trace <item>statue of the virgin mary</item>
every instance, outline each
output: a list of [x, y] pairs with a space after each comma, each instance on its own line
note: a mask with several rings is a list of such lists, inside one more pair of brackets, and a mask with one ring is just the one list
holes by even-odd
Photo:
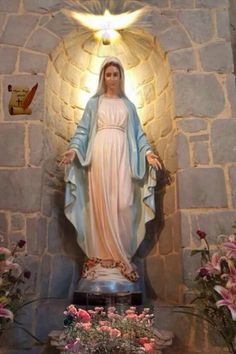
[[132, 262], [132, 258], [145, 235], [145, 224], [155, 217], [154, 189], [156, 184], [156, 169], [161, 169], [161, 164], [148, 143], [142, 130], [135, 106], [127, 97], [124, 90], [124, 70], [120, 61], [114, 57], [109, 57], [104, 60], [100, 70], [98, 87], [95, 95], [89, 99], [83, 115], [69, 144], [69, 148], [63, 156], [62, 163], [67, 164], [66, 173], [65, 215], [76, 228], [78, 243], [88, 258], [84, 265], [80, 290], [89, 285], [94, 284], [93, 290], [120, 291], [133, 289], [138, 277], [136, 269]]

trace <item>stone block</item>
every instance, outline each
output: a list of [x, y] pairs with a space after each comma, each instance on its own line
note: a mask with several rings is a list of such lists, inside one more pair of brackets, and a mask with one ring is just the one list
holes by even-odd
[[203, 164], [208, 165], [209, 163], [209, 156], [208, 143], [202, 142], [196, 142], [193, 147], [193, 161], [195, 166], [199, 164]]
[[15, 69], [18, 51], [18, 49], [16, 48], [12, 48], [3, 46], [1, 47], [0, 48], [0, 53], [1, 63], [0, 70], [0, 74], [9, 74], [13, 73]]
[[173, 76], [173, 80], [175, 96], [175, 103], [176, 115], [179, 116], [193, 115], [194, 116], [204, 116], [213, 117], [223, 111], [225, 102], [223, 90], [216, 78], [213, 74], [177, 74]]
[[40, 0], [40, 3], [39, 0], [23, 0], [24, 8], [25, 10], [30, 12], [45, 13], [45, 9], [49, 9], [47, 10], [53, 9], [57, 4], [58, 6], [58, 0]]
[[4, 14], [6, 13], [1, 13], [0, 11], [0, 35], [1, 35], [4, 29], [4, 25], [7, 19], [6, 15]]
[[19, 7], [20, 0], [12, 0], [9, 2], [10, 1], [0, 0], [0, 12], [5, 12], [9, 13], [13, 12], [17, 12]]
[[155, 84], [156, 96], [158, 97], [162, 95], [165, 91], [168, 99], [168, 95], [167, 90], [170, 80], [170, 76], [168, 70], [167, 72], [167, 67], [162, 67], [161, 72], [163, 73], [155, 80]]
[[181, 220], [180, 213], [181, 212], [177, 211], [171, 216], [171, 220], [173, 227], [173, 251], [179, 253], [182, 246], [181, 233]]
[[173, 250], [173, 229], [171, 217], [165, 219], [165, 224], [163, 229], [160, 235], [159, 242], [159, 247], [160, 255], [165, 255], [163, 256], [170, 254]]
[[155, 118], [158, 118], [162, 116], [166, 110], [166, 101], [167, 101], [166, 97], [166, 93], [165, 92], [160, 96], [159, 96], [155, 103]]
[[[79, 69], [83, 71], [87, 70], [88, 67], [91, 59], [91, 57], [90, 53], [86, 52], [84, 49], [82, 52], [80, 47], [79, 50], [77, 46], [69, 46], [67, 49], [67, 53], [70, 59], [70, 62], [74, 65]], [[80, 51], [80, 55], [78, 57], [78, 50]]]
[[171, 186], [166, 187], [166, 191], [164, 197], [164, 202], [163, 200], [164, 206], [164, 215], [167, 216], [174, 213], [176, 209], [176, 190], [175, 185], [171, 185]]
[[194, 135], [190, 136], [190, 142], [194, 142], [207, 141], [209, 140], [209, 134], [197, 134], [199, 135]]
[[25, 134], [25, 128], [24, 124], [13, 123], [1, 124], [0, 137], [0, 150], [5, 152], [0, 154], [0, 166], [24, 166], [25, 162], [25, 148], [24, 144]]
[[34, 217], [32, 218], [28, 218], [27, 221], [26, 225], [27, 243], [27, 249], [29, 254], [33, 255], [37, 255], [41, 256], [43, 253], [46, 247], [47, 237], [47, 223], [46, 218], [42, 217]]
[[57, 72], [60, 73], [63, 71], [68, 64], [68, 59], [64, 51], [61, 50], [58, 54], [53, 61], [53, 65], [54, 65]]
[[216, 21], [217, 26], [217, 30], [218, 38], [223, 38], [227, 40], [230, 40], [230, 25], [229, 14], [228, 10], [218, 10], [216, 13], [216, 17], [217, 23]]
[[146, 0], [146, 1], [149, 5], [151, 4], [158, 7], [162, 8], [170, 6], [169, 5], [168, 0]]
[[148, 104], [154, 100], [155, 98], [155, 88], [153, 84], [154, 83], [150, 83], [146, 85], [143, 88], [143, 92], [146, 103]]
[[196, 7], [198, 8], [202, 7], [209, 8], [228, 8], [229, 4], [229, 1], [227, 0], [216, 0], [212, 1], [206, 0], [196, 0]]
[[165, 114], [164, 113], [160, 119], [160, 135], [161, 137], [165, 137], [167, 135], [171, 132], [173, 123], [170, 110], [169, 112], [168, 110]]
[[172, 70], [183, 70], [190, 71], [196, 69], [196, 65], [194, 56], [193, 51], [192, 49], [187, 49], [183, 50], [171, 52], [168, 53], [168, 57], [170, 65]]
[[9, 210], [17, 212], [35, 212], [40, 210], [41, 190], [41, 183], [42, 173], [41, 169], [35, 168], [26, 168], [28, 169], [12, 170], [0, 170], [0, 183], [1, 187], [0, 196], [0, 209]]
[[51, 256], [47, 254], [45, 254], [42, 258], [41, 264], [40, 281], [40, 296], [41, 298], [45, 298], [48, 297], [48, 293], [50, 280], [51, 270]]
[[[163, 145], [164, 151], [164, 156], [165, 166], [171, 173], [175, 173], [177, 170], [178, 165], [177, 152], [177, 140], [175, 135], [171, 134], [168, 137], [168, 143]], [[158, 152], [159, 150], [160, 141], [158, 144]]]
[[[176, 312], [181, 309], [177, 306], [169, 305], [165, 305], [159, 304], [157, 301], [155, 308], [155, 316], [157, 328], [165, 329], [174, 333], [174, 339], [173, 346], [165, 349], [163, 354], [198, 354], [194, 351], [189, 350], [189, 347], [191, 347], [191, 337], [193, 325], [193, 317], [182, 313]], [[201, 351], [201, 354], [206, 354], [206, 352]], [[214, 354], [213, 353], [207, 353], [209, 354]]]
[[148, 123], [145, 127], [145, 133], [147, 134], [148, 140], [150, 144], [155, 143], [159, 140], [160, 135], [160, 131], [159, 122], [155, 121], [157, 120], [151, 120], [153, 121], [149, 122]]
[[46, 72], [46, 69], [48, 61], [48, 57], [45, 55], [40, 54], [36, 54], [25, 51], [21, 51], [20, 56], [19, 71], [21, 72], [25, 72], [33, 74], [44, 73]]
[[[22, 240], [26, 241], [25, 238], [25, 232], [23, 231], [16, 231], [18, 232], [14, 232], [10, 233], [8, 237], [9, 239], [10, 248], [12, 248], [12, 249], [17, 245], [20, 240]], [[18, 254], [24, 254], [26, 249], [26, 247], [24, 247], [18, 250]]]
[[17, 258], [18, 263], [22, 266], [23, 269], [31, 272], [31, 275], [29, 279], [25, 279], [24, 290], [27, 295], [35, 295], [37, 294], [37, 290], [39, 271], [39, 267], [40, 261], [39, 257], [31, 255], [19, 255]]
[[177, 172], [178, 198], [179, 208], [196, 208], [227, 207], [227, 200], [225, 184], [224, 175], [224, 171], [220, 168], [192, 168]]
[[231, 105], [232, 116], [235, 117], [236, 117], [236, 93], [235, 80], [235, 76], [232, 74], [228, 74], [226, 78], [226, 85], [228, 98]]
[[160, 33], [166, 30], [171, 27], [171, 23], [167, 17], [161, 14], [154, 10], [151, 20], [152, 24], [152, 27], [150, 28], [150, 32], [153, 36], [157, 36], [157, 38], [159, 37]]
[[147, 65], [147, 64], [143, 62], [136, 68], [132, 70], [131, 68], [131, 76], [135, 77], [137, 81], [136, 82], [137, 85], [143, 85], [148, 83], [152, 81], [153, 79], [153, 71], [151, 65]]
[[201, 266], [200, 256], [199, 254], [192, 256], [191, 255], [191, 251], [193, 250], [188, 249], [184, 249], [183, 252], [183, 274], [184, 280], [186, 285], [191, 287], [191, 286], [193, 283], [193, 281], [196, 276], [196, 272]]
[[230, 235], [234, 232], [232, 227], [235, 222], [235, 212], [227, 210], [228, 211], [215, 211], [201, 212], [197, 214], [192, 214], [191, 218], [192, 230], [193, 233], [192, 236], [193, 243], [198, 247], [200, 246], [199, 238], [196, 233], [197, 229], [203, 230], [207, 235], [207, 239], [211, 245], [215, 245], [217, 242], [217, 237], [221, 235]]
[[60, 76], [57, 72], [54, 66], [50, 66], [47, 71], [47, 80], [48, 88], [51, 89], [52, 92], [59, 96], [60, 95], [60, 91], [61, 85], [62, 80]]
[[52, 99], [52, 107], [55, 113], [60, 113], [61, 111], [62, 102], [57, 96], [53, 94]]
[[236, 132], [236, 119], [221, 119], [213, 122], [212, 126], [211, 135], [212, 135], [211, 142], [213, 156], [213, 160], [215, 164], [221, 163], [236, 162], [236, 138], [235, 140]]
[[24, 218], [23, 214], [18, 214], [18, 213], [16, 214], [12, 214], [11, 217], [11, 231], [16, 231], [23, 230], [25, 226], [25, 216]]
[[[220, 42], [214, 42], [216, 43], [211, 43], [199, 49], [201, 64], [202, 62], [202, 66], [205, 71], [216, 71], [220, 73], [231, 72], [233, 71], [233, 65], [232, 48], [230, 43]], [[221, 54], [224, 53], [223, 55]]]
[[155, 298], [157, 297], [163, 299], [165, 298], [165, 279], [166, 273], [165, 268], [164, 259], [159, 256], [148, 256], [145, 260], [145, 275], [144, 277], [146, 285], [147, 294], [149, 298]]
[[183, 281], [182, 276], [182, 263], [179, 254], [171, 254], [166, 256], [166, 263], [165, 261], [166, 269], [166, 298], [171, 302], [179, 302], [179, 288], [182, 284]]
[[60, 255], [56, 255], [53, 257], [52, 264], [52, 274], [49, 291], [49, 296], [53, 297], [62, 298], [67, 298], [69, 294], [70, 287], [73, 276], [73, 268], [74, 263], [68, 256]]
[[75, 27], [72, 23], [72, 21], [62, 13], [61, 12], [54, 14], [54, 15], [51, 19], [46, 25], [45, 27], [59, 37], [63, 37], [70, 33]]
[[[12, 75], [10, 76], [5, 76], [3, 80], [3, 105], [4, 119], [8, 121], [12, 121], [27, 120], [42, 120], [44, 115], [44, 79], [42, 76], [32, 75]], [[8, 90], [8, 85], [28, 87], [30, 90], [36, 83], [38, 83], [38, 87], [33, 100], [29, 107], [33, 110], [31, 115], [24, 114], [26, 115], [10, 115], [8, 109], [8, 105], [11, 94]]]
[[84, 75], [81, 71], [73, 65], [71, 64], [66, 64], [62, 72], [62, 76], [63, 80], [67, 81], [69, 84], [76, 88], [80, 87], [80, 88], [86, 90], [84, 91], [89, 91], [91, 88], [91, 82], [94, 82], [95, 75], [94, 74], [90, 74], [90, 79], [89, 77], [89, 73], [86, 72]]
[[50, 221], [48, 227], [48, 251], [51, 255], [52, 254], [62, 253], [63, 251], [62, 242], [63, 244], [63, 227], [62, 220], [58, 219], [60, 218], [53, 217]]
[[165, 52], [169, 52], [169, 51], [181, 49], [190, 47], [191, 45], [190, 41], [187, 35], [184, 30], [180, 27], [176, 26], [177, 27], [171, 27], [173, 28], [167, 30], [158, 37], [161, 47]]
[[[14, 325], [9, 328], [3, 336], [1, 336], [1, 346], [3, 342], [4, 344], [10, 351], [2, 351], [0, 346], [0, 354], [23, 354], [29, 352], [30, 348], [32, 348], [33, 344], [33, 338], [21, 328], [16, 325]], [[23, 328], [27, 329], [31, 333], [33, 333], [33, 324], [34, 304], [29, 304], [20, 310], [19, 310], [15, 319], [17, 322], [21, 323]]]
[[184, 134], [180, 133], [176, 136], [177, 142], [176, 148], [177, 150], [177, 158], [178, 168], [181, 169], [188, 168], [190, 165], [189, 146], [188, 140], [186, 136]]
[[212, 16], [212, 15], [209, 10], [198, 10], [194, 9], [194, 10], [179, 11], [178, 18], [188, 32], [193, 41], [198, 43], [202, 43], [207, 42], [213, 37], [214, 31]]
[[[70, 102], [72, 91], [73, 89], [71, 85], [67, 82], [63, 80], [61, 80], [60, 92], [60, 96], [61, 100], [67, 105], [64, 105], [62, 106], [65, 111], [68, 109], [66, 108], [70, 108], [69, 104]], [[68, 119], [67, 117], [66, 119]]]
[[1, 237], [3, 233], [4, 235], [7, 231], [8, 227], [7, 215], [4, 212], [0, 212], [0, 235]]
[[180, 214], [180, 225], [181, 239], [181, 243], [182, 247], [189, 247], [191, 242], [191, 236], [190, 225], [189, 216], [187, 212], [181, 211]]
[[32, 125], [29, 125], [29, 137], [30, 157], [30, 164], [35, 166], [39, 166], [42, 163], [44, 150], [44, 145], [43, 126], [41, 125], [36, 124]]
[[188, 8], [194, 8], [194, 0], [171, 0], [171, 7], [174, 8], [181, 8], [179, 9]]
[[[0, 38], [1, 43], [14, 45], [19, 46], [23, 46], [31, 33], [35, 27], [38, 21], [38, 17], [33, 15], [11, 15], [8, 19], [6, 26], [3, 33]], [[17, 31], [17, 36], [16, 33], [16, 29]]]
[[68, 299], [64, 300], [56, 299], [52, 299], [54, 300], [49, 300], [39, 304], [36, 309], [35, 313], [36, 317], [36, 327], [35, 334], [40, 340], [45, 341], [48, 339], [48, 334], [53, 330], [62, 330], [63, 326], [64, 315], [63, 313], [69, 304]]
[[233, 206], [236, 207], [236, 167], [230, 167], [229, 170], [230, 182], [231, 186], [231, 190], [232, 196]]
[[177, 125], [177, 129], [181, 129], [184, 132], [191, 133], [195, 133], [204, 130], [206, 130], [208, 125], [206, 120], [200, 119], [195, 119], [187, 118], [185, 119], [177, 120], [176, 125]]
[[26, 47], [33, 50], [38, 52], [50, 54], [56, 47], [59, 43], [59, 38], [55, 36], [51, 33], [43, 28], [39, 28], [32, 34], [28, 42]]

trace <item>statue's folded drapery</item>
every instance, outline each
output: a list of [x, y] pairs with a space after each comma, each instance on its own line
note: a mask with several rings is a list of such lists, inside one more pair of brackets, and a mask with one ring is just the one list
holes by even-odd
[[[109, 217], [109, 225], [113, 224], [112, 217], [115, 223], [119, 223], [119, 219], [124, 224], [125, 218], [119, 218], [119, 207], [117, 215], [111, 215], [106, 214], [101, 210], [102, 215], [97, 224], [93, 222], [95, 212], [99, 213], [99, 209], [93, 201], [97, 197], [101, 199], [103, 197], [99, 193], [99, 184], [93, 184], [93, 177], [101, 174], [94, 173], [92, 166], [95, 157], [101, 155], [95, 154], [97, 144], [105, 143], [105, 135], [98, 140], [98, 110], [103, 99], [103, 96], [94, 96], [89, 101], [86, 106], [83, 116], [70, 143], [69, 147], [75, 149], [76, 153], [76, 157], [73, 162], [67, 167], [65, 179], [66, 183], [65, 206], [65, 214], [74, 226], [77, 232], [77, 239], [78, 243], [82, 249], [89, 258], [104, 258], [104, 252], [100, 251], [100, 240], [95, 228], [100, 222], [104, 227], [103, 238], [102, 242], [110, 243], [108, 239], [113, 237], [115, 242], [109, 244], [109, 247], [118, 247], [114, 252], [111, 251], [106, 258], [111, 259], [119, 264], [121, 270], [131, 281], [136, 278], [128, 275], [132, 273], [131, 259], [143, 239], [145, 235], [145, 223], [154, 218], [155, 214], [154, 189], [156, 184], [156, 173], [153, 167], [147, 167], [146, 160], [146, 152], [151, 149], [142, 130], [137, 114], [135, 106], [126, 97], [122, 97], [119, 100], [120, 105], [118, 109], [123, 105], [127, 113], [127, 119], [125, 131], [122, 133], [126, 143], [128, 156], [125, 157], [129, 165], [127, 171], [127, 178], [122, 177], [124, 182], [115, 184], [115, 189], [113, 193], [110, 185], [109, 191], [105, 191], [105, 198], [113, 198], [113, 202], [108, 201], [107, 205], [112, 207], [106, 209], [106, 213], [112, 213], [114, 202], [114, 197], [119, 194], [116, 188], [122, 188], [126, 191], [125, 183], [132, 184], [132, 188], [133, 192], [131, 205], [125, 217], [131, 217], [130, 228], [130, 235], [125, 235], [125, 247], [121, 246], [121, 250], [119, 249], [119, 242], [115, 238], [120, 237], [117, 233], [122, 227], [116, 227], [116, 232], [108, 232], [104, 222]], [[100, 166], [100, 168], [107, 172], [107, 185], [113, 174], [119, 176], [119, 167], [114, 167], [112, 154], [108, 148], [109, 159], [105, 166]], [[106, 149], [101, 150], [106, 155]], [[99, 172], [99, 163], [96, 171]], [[103, 204], [100, 200], [101, 209]], [[126, 238], [129, 237], [128, 244]], [[125, 248], [127, 252], [124, 256]]]

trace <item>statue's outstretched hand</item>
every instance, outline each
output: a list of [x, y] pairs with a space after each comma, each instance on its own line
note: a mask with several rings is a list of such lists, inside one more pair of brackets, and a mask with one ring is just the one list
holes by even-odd
[[158, 156], [152, 152], [148, 152], [146, 156], [148, 163], [148, 164], [152, 166], [158, 170], [162, 170], [163, 167], [160, 161]]
[[60, 167], [63, 164], [68, 164], [72, 162], [73, 162], [74, 159], [76, 154], [75, 150], [71, 149], [67, 150], [62, 156], [62, 158], [59, 164]]

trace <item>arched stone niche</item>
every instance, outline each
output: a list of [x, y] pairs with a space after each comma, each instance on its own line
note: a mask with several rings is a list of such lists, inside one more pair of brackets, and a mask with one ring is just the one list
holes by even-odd
[[[173, 115], [172, 83], [169, 64], [165, 55], [154, 37], [143, 30], [137, 29], [135, 35], [123, 32], [121, 40], [116, 44], [108, 46], [98, 43], [92, 35], [79, 30], [75, 30], [65, 37], [55, 50], [51, 53], [47, 68], [45, 85], [46, 109], [46, 115], [45, 119], [46, 129], [51, 148], [51, 152], [54, 156], [66, 149], [67, 144], [75, 129], [83, 113], [86, 102], [93, 95], [97, 85], [99, 69], [102, 62], [106, 56], [118, 56], [124, 66], [126, 78], [126, 90], [129, 97], [135, 104], [144, 130], [154, 150], [158, 151], [167, 168], [174, 176], [177, 168], [175, 130]], [[171, 218], [175, 212], [175, 205], [168, 204], [165, 209], [171, 208], [166, 212]], [[175, 193], [175, 177], [173, 183], [166, 191], [167, 195]], [[146, 247], [146, 251], [157, 247], [152, 240], [152, 245]], [[164, 217], [160, 215], [159, 219]]]

